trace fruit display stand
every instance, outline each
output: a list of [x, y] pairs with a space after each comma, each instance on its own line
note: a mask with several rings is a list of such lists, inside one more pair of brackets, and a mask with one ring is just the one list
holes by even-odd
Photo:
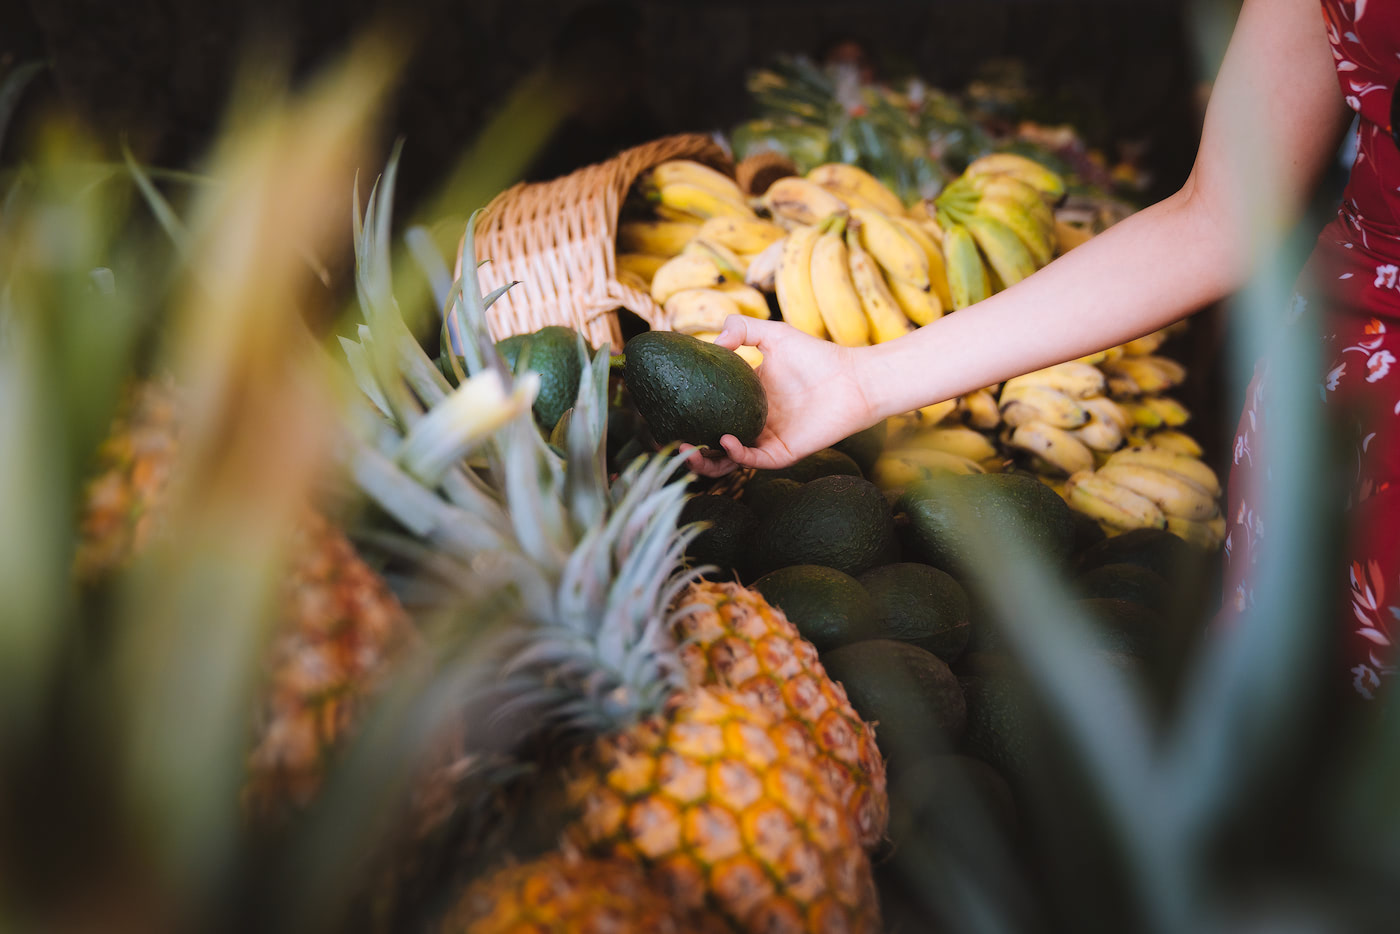
[[[702, 133], [665, 137], [619, 153], [616, 157], [549, 182], [517, 185], [501, 193], [484, 209], [477, 228], [477, 261], [487, 261], [479, 275], [486, 290], [517, 283], [488, 310], [491, 333], [496, 339], [531, 332], [551, 324], [577, 329], [594, 346], [623, 344], [616, 309], [625, 308], [652, 326], [662, 326], [660, 307], [644, 292], [618, 279], [615, 251], [618, 219], [624, 198], [640, 173], [670, 159], [688, 159], [732, 172], [732, 164], [722, 147]], [[460, 261], [453, 277], [460, 277]]]

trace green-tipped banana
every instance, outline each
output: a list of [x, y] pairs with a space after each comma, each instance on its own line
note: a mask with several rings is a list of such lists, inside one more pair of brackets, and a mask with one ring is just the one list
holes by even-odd
[[1180, 474], [1136, 464], [1110, 463], [1098, 470], [1099, 475], [1150, 499], [1168, 516], [1177, 516], [1198, 521], [1208, 520], [1219, 514], [1218, 504], [1215, 498], [1203, 488]]
[[648, 195], [665, 187], [677, 185], [691, 185], [707, 190], [717, 197], [740, 206], [746, 206], [746, 197], [735, 180], [711, 167], [692, 160], [669, 160], [656, 166], [643, 175], [640, 184], [643, 193]]
[[1149, 499], [1110, 481], [1089, 470], [1071, 475], [1065, 485], [1065, 499], [1072, 508], [1113, 528], [1124, 531], [1140, 528], [1166, 528], [1166, 518], [1158, 506]]
[[728, 248], [697, 234], [682, 252], [682, 255], [695, 254], [706, 256], [712, 259], [728, 281], [742, 283], [746, 274], [747, 262]]
[[1040, 422], [1033, 422], [1015, 427], [1008, 440], [1009, 445], [1037, 456], [1064, 474], [1071, 475], [1080, 471], [1092, 470], [1096, 463], [1092, 451], [1080, 441], [1065, 430]]
[[965, 219], [963, 225], [972, 235], [991, 268], [1005, 287], [1010, 287], [1034, 273], [1039, 267], [1032, 255], [1015, 231], [1002, 222], [991, 217], [973, 214]]
[[944, 226], [943, 252], [953, 310], [959, 310], [983, 300], [991, 294], [991, 286], [989, 277], [976, 243], [970, 231], [961, 224], [951, 223]]
[[677, 182], [652, 189], [647, 195], [654, 207], [663, 208], [679, 216], [694, 218], [701, 221], [714, 217], [734, 217], [747, 218], [756, 216], [746, 204], [721, 196], [709, 188], [689, 182]]

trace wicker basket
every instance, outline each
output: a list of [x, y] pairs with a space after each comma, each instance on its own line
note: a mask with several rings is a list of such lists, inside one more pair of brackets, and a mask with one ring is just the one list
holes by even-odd
[[[615, 250], [619, 212], [627, 193], [641, 173], [668, 159], [692, 159], [733, 175], [733, 163], [719, 144], [701, 133], [665, 137], [622, 152], [609, 160], [545, 183], [518, 184], [496, 197], [480, 215], [474, 248], [478, 260], [490, 260], [479, 269], [484, 293], [512, 281], [519, 282], [487, 311], [493, 339], [532, 332], [548, 325], [562, 325], [577, 329], [594, 348], [607, 341], [615, 350], [621, 348], [622, 338], [617, 309], [627, 308], [653, 327], [664, 328], [662, 309], [647, 294], [617, 282]], [[460, 260], [454, 275], [461, 274]]]

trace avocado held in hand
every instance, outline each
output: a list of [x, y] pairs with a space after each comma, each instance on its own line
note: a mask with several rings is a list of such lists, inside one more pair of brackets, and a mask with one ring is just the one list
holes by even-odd
[[731, 433], [746, 445], [753, 445], [765, 425], [768, 407], [766, 395], [752, 368], [734, 352], [678, 332], [648, 331], [633, 337], [625, 346], [624, 379], [633, 401], [656, 441], [662, 444], [677, 441], [718, 450], [722, 436]]

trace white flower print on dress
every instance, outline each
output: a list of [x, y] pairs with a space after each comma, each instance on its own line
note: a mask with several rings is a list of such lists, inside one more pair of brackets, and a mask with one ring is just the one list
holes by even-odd
[[1383, 350], [1370, 356], [1367, 363], [1368, 374], [1365, 380], [1369, 383], [1373, 383], [1389, 374], [1391, 364], [1395, 362], [1395, 358], [1389, 351]]
[[1342, 377], [1346, 371], [1346, 362], [1342, 363], [1330, 370], [1327, 377], [1326, 386], [1327, 391], [1332, 392], [1336, 391]]

